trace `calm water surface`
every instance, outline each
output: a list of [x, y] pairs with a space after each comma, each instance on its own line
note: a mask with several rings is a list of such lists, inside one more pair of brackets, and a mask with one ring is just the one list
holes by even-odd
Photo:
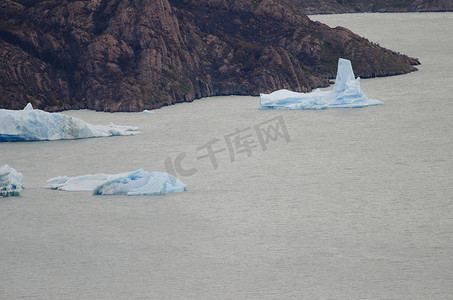
[[[150, 299], [264, 299], [453, 299], [453, 58], [452, 12], [428, 14], [361, 14], [312, 17], [333, 26], [345, 26], [381, 45], [421, 59], [420, 71], [402, 76], [363, 80], [362, 87], [368, 97], [383, 100], [384, 106], [320, 111], [259, 111], [257, 97], [218, 97], [162, 108], [153, 114], [127, 113], [110, 114], [87, 111], [65, 112], [94, 124], [119, 124], [139, 126], [140, 136], [50, 142], [0, 144], [0, 165], [7, 163], [24, 174], [26, 187], [20, 198], [0, 198], [0, 298], [74, 299]], [[92, 196], [85, 192], [67, 193], [42, 189], [47, 179], [60, 175], [73, 176], [92, 173], [118, 173], [142, 168], [149, 171], [165, 171], [164, 162], [167, 157], [173, 160], [183, 151], [187, 154], [183, 162], [184, 169], [197, 169], [191, 177], [179, 177], [190, 187], [186, 193], [154, 197]], [[228, 150], [216, 154], [218, 168], [214, 169], [209, 159], [196, 159], [208, 152], [196, 149], [217, 139], [214, 149], [226, 148], [225, 136], [234, 135], [236, 128], [256, 139], [254, 125], [282, 116], [291, 140], [288, 144], [282, 137], [270, 142], [265, 152], [257, 142], [249, 158], [246, 152], [230, 157]]]

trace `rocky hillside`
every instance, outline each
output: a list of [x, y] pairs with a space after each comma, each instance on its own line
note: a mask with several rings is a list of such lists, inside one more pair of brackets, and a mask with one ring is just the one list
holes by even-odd
[[0, 6], [0, 107], [18, 109], [30, 102], [36, 107], [50, 111], [74, 108], [84, 108], [108, 111], [136, 111], [150, 109], [207, 96], [234, 94], [254, 95], [283, 88], [299, 91], [308, 91], [315, 87], [326, 86], [329, 78], [335, 77], [337, 60], [341, 57], [350, 59], [358, 76], [365, 77], [394, 75], [414, 71], [417, 60], [383, 48], [341, 27], [333, 28], [311, 20], [284, 0], [101, 0], [79, 1], [2, 0]]
[[430, 12], [453, 11], [453, 0], [289, 0], [302, 11], [307, 14], [323, 14], [344, 13], [367, 12]]

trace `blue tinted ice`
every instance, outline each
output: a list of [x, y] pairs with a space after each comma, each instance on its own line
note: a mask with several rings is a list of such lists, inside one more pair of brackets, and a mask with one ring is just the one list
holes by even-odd
[[90, 191], [95, 195], [161, 195], [169, 193], [182, 192], [187, 190], [187, 186], [175, 177], [167, 173], [155, 172], [150, 173], [141, 169], [133, 172], [117, 174], [112, 175], [108, 174], [104, 174], [86, 175], [74, 177], [56, 177], [48, 180], [49, 185], [46, 188], [68, 191]]
[[19, 196], [21, 191], [23, 188], [23, 175], [7, 165], [3, 165], [0, 169], [0, 196]]
[[360, 78], [356, 79], [350, 61], [345, 59], [339, 58], [337, 73], [334, 89], [330, 91], [321, 91], [318, 89], [309, 93], [303, 93], [293, 92], [285, 89], [276, 91], [270, 94], [260, 94], [260, 109], [324, 109], [333, 107], [344, 108], [354, 108], [384, 104], [381, 101], [370, 99], [360, 90]]
[[49, 113], [38, 109], [34, 109], [30, 103], [22, 110], [12, 110], [0, 109], [0, 142], [11, 141], [37, 141], [50, 140], [73, 139], [127, 135], [133, 135], [138, 133], [138, 128], [129, 126], [118, 126], [111, 123], [105, 126], [99, 125], [91, 125], [78, 118], [72, 117], [59, 113]]

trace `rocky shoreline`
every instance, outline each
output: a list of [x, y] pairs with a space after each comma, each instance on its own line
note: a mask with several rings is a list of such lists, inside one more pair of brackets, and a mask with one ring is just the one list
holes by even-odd
[[365, 13], [369, 12], [392, 13], [417, 12], [449, 12], [453, 11], [453, 0], [372, 0], [321, 0], [317, 1], [313, 0], [291, 0], [292, 3], [303, 12], [309, 15], [312, 14], [330, 14], [353, 13]]
[[329, 84], [329, 79], [335, 78], [338, 57], [351, 60], [357, 76], [364, 78], [402, 74], [415, 71], [419, 60], [384, 48], [342, 27], [332, 28], [319, 22], [314, 22], [287, 2], [271, 0], [258, 1], [188, 0], [103, 0], [70, 2], [30, 0], [16, 1], [4, 0], [0, 6], [0, 108], [21, 109], [29, 102], [36, 108], [51, 111], [70, 109], [90, 109], [102, 111], [141, 111], [210, 96], [234, 94], [239, 95], [256, 95], [284, 88], [299, 92], [305, 92]]

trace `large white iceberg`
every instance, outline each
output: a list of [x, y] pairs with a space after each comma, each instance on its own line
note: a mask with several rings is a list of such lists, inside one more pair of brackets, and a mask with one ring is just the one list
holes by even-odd
[[260, 109], [324, 109], [333, 107], [342, 108], [356, 108], [384, 104], [381, 101], [368, 98], [361, 90], [360, 85], [360, 78], [356, 79], [350, 61], [345, 59], [340, 58], [338, 62], [337, 76], [333, 90], [329, 91], [322, 91], [318, 89], [309, 93], [303, 93], [293, 92], [285, 89], [276, 91], [270, 94], [260, 94]]
[[7, 165], [3, 165], [0, 169], [0, 195], [5, 197], [10, 196], [19, 196], [21, 191], [23, 188], [23, 175]]
[[59, 113], [51, 113], [36, 109], [35, 110], [30, 103], [22, 110], [12, 110], [0, 109], [0, 142], [19, 141], [39, 141], [69, 139], [77, 139], [99, 137], [134, 135], [138, 133], [138, 128], [129, 126], [118, 126], [111, 123], [105, 126], [89, 124], [78, 118], [72, 117]]
[[61, 176], [50, 179], [47, 181], [49, 185], [44, 188], [67, 191], [89, 191], [96, 195], [160, 195], [177, 192], [182, 192], [187, 190], [187, 186], [175, 177], [167, 173], [159, 172], [154, 172], [150, 173], [141, 169], [133, 172], [117, 174], [104, 174], [86, 175], [74, 177]]

